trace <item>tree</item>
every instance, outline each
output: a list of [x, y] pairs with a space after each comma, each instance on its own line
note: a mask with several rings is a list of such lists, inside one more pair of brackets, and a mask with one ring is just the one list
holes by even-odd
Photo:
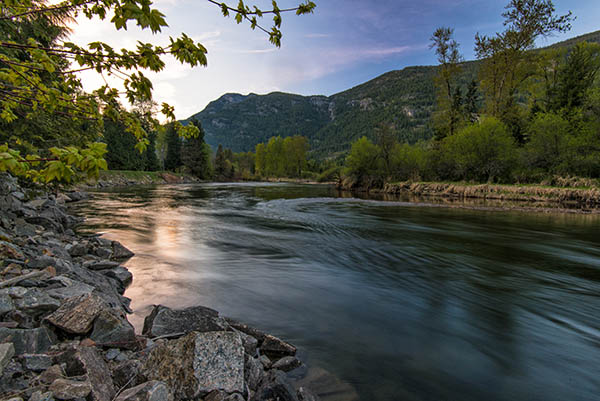
[[256, 156], [255, 157], [255, 170], [257, 175], [261, 176], [265, 174], [266, 172], [266, 149], [264, 143], [260, 143], [256, 145], [255, 152]]
[[513, 128], [513, 134], [519, 141], [523, 141], [520, 125], [513, 120], [520, 114], [514, 110], [518, 105], [517, 96], [528, 78], [532, 76], [535, 70], [535, 65], [539, 57], [539, 53], [531, 52], [538, 37], [546, 37], [556, 32], [564, 32], [570, 29], [572, 18], [571, 12], [561, 16], [555, 14], [555, 8], [551, 0], [510, 0], [502, 15], [505, 19], [504, 24], [506, 28], [502, 33], [498, 33], [493, 37], [477, 34], [475, 38], [475, 50], [477, 57], [483, 62], [480, 72], [481, 88], [485, 96], [486, 112], [510, 124]]
[[[159, 72], [165, 68], [164, 58], [170, 55], [182, 63], [193, 67], [207, 64], [206, 48], [183, 33], [179, 38], [171, 38], [167, 46], [139, 42], [135, 50], [125, 49], [117, 50], [98, 40], [82, 47], [67, 41], [47, 41], [31, 36], [9, 34], [0, 41], [0, 119], [7, 123], [15, 121], [22, 108], [34, 111], [41, 110], [79, 125], [87, 121], [102, 122], [103, 116], [123, 123], [128, 131], [136, 136], [138, 150], [143, 151], [148, 144], [147, 134], [138, 118], [132, 113], [118, 107], [119, 90], [105, 85], [90, 93], [83, 93], [77, 73], [82, 70], [91, 70], [123, 77], [124, 95], [131, 104], [137, 100], [147, 101], [152, 99], [152, 83], [141, 70]], [[48, 4], [43, 0], [4, 0], [0, 9], [0, 21], [5, 29], [11, 29], [15, 32], [23, 32], [25, 27], [44, 19], [52, 22], [53, 26], [64, 27], [69, 18], [76, 14], [104, 19], [109, 15], [116, 30], [125, 29], [130, 21], [155, 34], [167, 25], [164, 15], [147, 0], [104, 0], [100, 1], [64, 0], [57, 4]], [[48, 150], [52, 158], [46, 159], [35, 154], [23, 157], [19, 150], [4, 146], [0, 152], [0, 170], [48, 182], [54, 180], [70, 180], [79, 170], [93, 175], [106, 164], [102, 158], [104, 149], [101, 144], [90, 144], [86, 150], [72, 146]], [[243, 0], [235, 7], [213, 0], [206, 0], [221, 9], [224, 16], [234, 15], [237, 23], [247, 21], [251, 28], [263, 30], [275, 46], [280, 46], [282, 35], [281, 31], [282, 13], [292, 11], [299, 15], [312, 12], [316, 5], [310, 0], [294, 8], [280, 9], [274, 0], [272, 9], [266, 10], [246, 5]], [[175, 124], [174, 128], [185, 137], [195, 136], [198, 132], [194, 126]], [[258, 23], [265, 14], [273, 17], [273, 25], [269, 31]], [[173, 107], [163, 103], [160, 110], [167, 118], [174, 119]], [[153, 118], [153, 126], [158, 129], [159, 121]]]
[[230, 163], [228, 163], [223, 146], [219, 144], [216, 154], [214, 164], [214, 169], [215, 175], [218, 180], [222, 180], [227, 179], [231, 169]]
[[285, 165], [284, 144], [284, 140], [279, 136], [275, 137], [271, 137], [266, 146], [265, 159], [265, 172], [267, 176], [282, 177], [285, 173]]
[[145, 164], [144, 154], [137, 151], [134, 147], [136, 143], [135, 137], [127, 133], [123, 124], [118, 121], [107, 119], [104, 122], [104, 140], [107, 145], [107, 152], [105, 157], [109, 170], [128, 170], [135, 171], [144, 170]]
[[556, 87], [551, 94], [551, 98], [549, 103], [550, 109], [555, 111], [560, 110], [570, 111], [584, 106], [600, 69], [600, 45], [596, 44], [590, 44], [584, 42], [576, 45], [569, 53], [564, 64], [558, 70]]
[[453, 38], [453, 29], [445, 27], [441, 27], [436, 30], [430, 39], [431, 43], [429, 48], [435, 48], [435, 52], [440, 65], [438, 74], [436, 78], [436, 84], [438, 88], [437, 101], [437, 107], [434, 117], [434, 126], [437, 139], [443, 139], [445, 136], [454, 134], [458, 127], [461, 115], [461, 103], [456, 102], [459, 89], [456, 82], [457, 77], [461, 70], [459, 63], [463, 62], [463, 58], [459, 51], [459, 45]]
[[346, 175], [354, 177], [357, 183], [367, 185], [368, 188], [373, 181], [378, 179], [380, 175], [380, 152], [379, 148], [364, 136], [353, 143], [350, 151], [346, 159]]
[[308, 141], [306, 137], [302, 136], [286, 137], [283, 143], [283, 149], [285, 160], [286, 173], [288, 177], [302, 177], [302, 172], [306, 165], [306, 154], [308, 151]]
[[205, 180], [211, 178], [211, 166], [210, 155], [211, 157], [210, 147], [204, 142], [204, 131], [199, 121], [193, 118], [191, 122], [199, 129], [199, 135], [185, 140], [182, 146], [181, 155], [183, 164], [190, 173], [199, 178]]
[[164, 166], [166, 170], [174, 171], [178, 169], [182, 165], [181, 156], [181, 139], [177, 132], [173, 123], [167, 124], [166, 133], [167, 151], [165, 161], [165, 166]]
[[493, 182], [498, 179], [503, 180], [507, 179], [515, 160], [516, 150], [515, 142], [505, 125], [497, 119], [492, 117], [488, 117], [480, 121], [464, 128], [453, 136], [446, 137], [442, 143], [442, 150], [454, 161], [455, 169], [455, 177], [459, 179]]

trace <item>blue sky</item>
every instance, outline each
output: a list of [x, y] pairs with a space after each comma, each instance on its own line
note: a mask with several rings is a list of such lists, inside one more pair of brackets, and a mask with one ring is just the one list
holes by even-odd
[[[159, 102], [166, 101], [176, 106], [177, 118], [184, 118], [203, 109], [207, 103], [228, 92], [265, 94], [275, 90], [309, 95], [318, 94], [330, 95], [360, 84], [388, 71], [415, 65], [435, 65], [434, 53], [428, 49], [430, 34], [439, 26], [455, 27], [455, 36], [466, 59], [473, 59], [473, 46], [475, 33], [492, 34], [503, 29], [501, 14], [508, 0], [361, 0], [315, 0], [317, 7], [314, 14], [302, 16], [285, 15], [283, 25], [283, 45], [279, 50], [269, 44], [265, 33], [250, 30], [246, 24], [237, 25], [232, 18], [223, 18], [218, 8], [204, 0], [156, 0], [155, 4], [166, 16], [170, 26], [163, 34], [155, 37], [132, 27], [126, 32], [116, 32], [107, 22], [89, 21], [80, 18], [72, 39], [79, 43], [87, 43], [100, 38], [118, 47], [132, 47], [138, 39], [166, 43], [168, 35], [176, 35], [183, 32], [200, 41], [208, 48], [209, 67], [191, 69], [169, 59], [165, 72], [152, 76], [155, 86], [155, 96]], [[600, 7], [597, 0], [555, 0], [554, 4], [560, 14], [572, 10], [576, 18], [571, 32], [540, 41], [539, 46], [600, 29]], [[82, 77], [88, 89], [103, 84], [101, 78], [88, 74]], [[279, 0], [280, 7], [298, 4], [290, 0]], [[267, 7], [270, 2], [259, 0], [254, 3]]]

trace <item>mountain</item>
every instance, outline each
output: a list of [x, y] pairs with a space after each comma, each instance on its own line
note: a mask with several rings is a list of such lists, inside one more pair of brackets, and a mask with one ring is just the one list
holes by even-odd
[[[372, 80], [340, 93], [329, 96], [305, 96], [277, 92], [264, 95], [251, 94], [247, 95], [227, 94], [212, 102], [202, 111], [192, 116], [200, 120], [206, 133], [205, 140], [215, 149], [220, 144], [237, 152], [254, 150], [256, 144], [267, 141], [271, 136], [305, 135], [309, 140], [316, 157], [335, 156], [348, 150], [352, 142], [363, 135], [373, 138], [375, 130], [381, 124], [393, 125], [400, 140], [411, 143], [432, 137], [433, 133], [429, 122], [435, 101], [435, 89], [434, 80], [438, 66], [416, 66], [386, 73]], [[582, 41], [600, 42], [600, 30], [555, 44], [550, 47], [570, 46]], [[470, 80], [476, 77], [479, 61], [470, 61], [462, 64], [463, 70], [461, 81], [465, 87]]]

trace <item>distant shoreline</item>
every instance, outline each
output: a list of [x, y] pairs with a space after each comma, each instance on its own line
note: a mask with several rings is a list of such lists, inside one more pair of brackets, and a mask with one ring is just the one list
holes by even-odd
[[[399, 182], [385, 184], [383, 188], [349, 188], [339, 184], [338, 189], [352, 193], [373, 195], [381, 197], [385, 200], [393, 200], [392, 198], [408, 197], [411, 203], [427, 204], [432, 206], [496, 211], [511, 210], [529, 212], [549, 212], [587, 214], [600, 214], [600, 188], [579, 188], [557, 187], [538, 185], [506, 185], [455, 183], [431, 182]], [[434, 199], [438, 202], [429, 202]]]

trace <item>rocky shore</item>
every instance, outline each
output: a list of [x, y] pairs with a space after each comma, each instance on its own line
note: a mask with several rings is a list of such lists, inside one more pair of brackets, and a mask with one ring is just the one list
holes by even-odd
[[237, 321], [220, 316], [217, 311], [201, 306], [177, 310], [158, 305], [145, 320], [142, 335], [137, 335], [127, 318], [130, 300], [123, 295], [133, 278], [130, 272], [120, 264], [134, 255], [118, 242], [96, 236], [82, 237], [72, 230], [81, 220], [68, 214], [66, 204], [84, 199], [87, 195], [81, 191], [55, 195], [20, 188], [13, 177], [0, 175], [0, 399], [15, 401], [85, 400], [90, 401], [162, 401], [183, 400], [230, 401], [253, 400], [307, 401], [319, 399], [309, 389], [292, 385], [285, 373], [300, 366], [294, 345]]

